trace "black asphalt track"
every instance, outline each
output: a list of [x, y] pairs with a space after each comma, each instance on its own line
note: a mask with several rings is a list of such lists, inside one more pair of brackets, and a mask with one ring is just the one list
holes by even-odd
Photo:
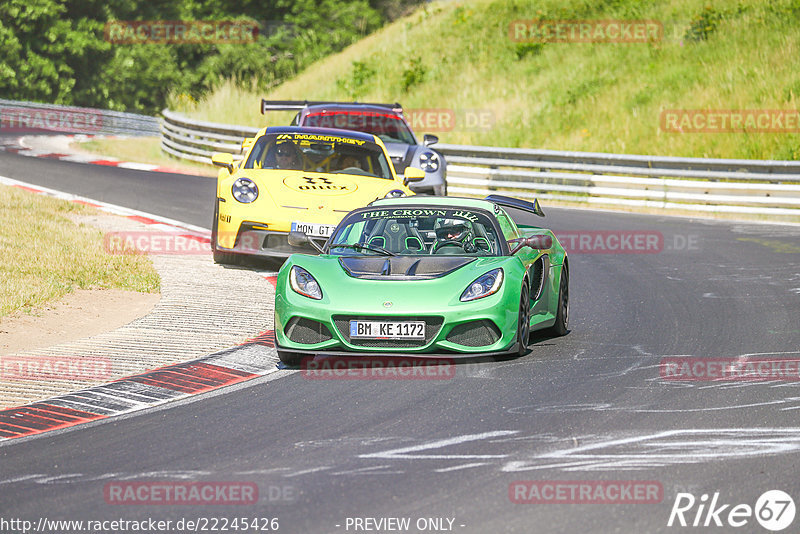
[[[776, 488], [800, 499], [800, 381], [673, 381], [659, 375], [664, 357], [800, 359], [800, 227], [548, 208], [543, 223], [561, 235], [601, 231], [661, 233], [658, 253], [571, 253], [571, 331], [563, 338], [536, 337], [528, 356], [505, 361], [470, 361], [457, 364], [455, 376], [444, 380], [310, 380], [297, 371], [283, 372], [211, 395], [72, 430], [4, 444], [0, 448], [0, 519], [97, 520], [132, 519], [172, 520], [207, 518], [279, 518], [279, 532], [300, 533], [425, 531], [424, 519], [439, 518], [454, 532], [768, 532], [752, 517], [738, 530], [727, 525], [729, 510], [740, 503], [754, 507], [760, 494]], [[98, 167], [0, 154], [0, 175], [209, 227], [214, 184], [211, 179]], [[103, 498], [106, 483], [125, 481], [236, 481], [257, 483], [260, 497], [257, 505], [114, 505]], [[655, 480], [663, 489], [663, 500], [654, 504], [515, 504], [509, 498], [509, 485], [517, 481]], [[705, 512], [696, 527], [666, 526], [678, 492], [691, 493], [698, 501], [684, 516], [691, 526], [703, 494], [729, 505], [719, 517], [725, 526], [703, 528]], [[410, 518], [408, 530], [381, 529], [358, 519]], [[785, 531], [798, 532], [799, 517]]]

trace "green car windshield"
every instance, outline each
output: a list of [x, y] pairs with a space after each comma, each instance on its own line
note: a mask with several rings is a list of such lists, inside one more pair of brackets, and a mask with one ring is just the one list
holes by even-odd
[[328, 253], [334, 255], [453, 255], [481, 257], [502, 255], [501, 241], [496, 226], [485, 212], [467, 209], [446, 207], [399, 207], [391, 206], [359, 211], [349, 215], [328, 242]]
[[382, 148], [374, 143], [354, 138], [308, 133], [279, 133], [263, 135], [257, 139], [243, 168], [248, 169], [273, 169], [358, 175], [393, 180], [390, 165]]

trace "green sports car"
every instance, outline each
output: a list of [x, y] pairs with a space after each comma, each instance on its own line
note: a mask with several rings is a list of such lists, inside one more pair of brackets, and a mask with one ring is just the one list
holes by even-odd
[[[481, 199], [442, 197], [410, 197], [377, 200], [346, 215], [317, 255], [291, 254], [278, 273], [275, 302], [275, 333], [278, 356], [286, 365], [297, 365], [304, 356], [327, 355], [363, 355], [432, 357], [527, 353], [530, 331], [548, 329], [557, 336], [567, 333], [569, 306], [569, 274], [567, 254], [551, 231], [534, 225], [536, 218], [545, 216], [537, 203], [495, 195]], [[290, 232], [288, 241], [295, 246], [314, 245], [302, 232]]]

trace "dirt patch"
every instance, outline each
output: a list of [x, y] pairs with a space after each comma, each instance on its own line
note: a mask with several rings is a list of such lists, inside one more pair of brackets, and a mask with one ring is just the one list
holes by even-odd
[[78, 290], [67, 295], [58, 302], [48, 304], [29, 314], [18, 314], [0, 319], [0, 356], [54, 345], [93, 336], [116, 329], [148, 314], [159, 301], [160, 293], [142, 293], [111, 289], [97, 289], [95, 290]]

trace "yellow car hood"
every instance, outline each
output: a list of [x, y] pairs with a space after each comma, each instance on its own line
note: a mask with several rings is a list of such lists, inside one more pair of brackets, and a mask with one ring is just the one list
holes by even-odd
[[[335, 225], [349, 212], [356, 208], [362, 207], [394, 190], [400, 190], [410, 197], [414, 193], [399, 180], [391, 180], [367, 176], [265, 169], [239, 169], [232, 175], [220, 181], [219, 195], [228, 201], [220, 206], [220, 212], [234, 214], [231, 223], [236, 224], [236, 219], [271, 223], [271, 229], [288, 232], [291, 221], [314, 222]], [[247, 177], [255, 182], [259, 191], [258, 199], [249, 204], [238, 203], [231, 197], [230, 188], [235, 179]]]

